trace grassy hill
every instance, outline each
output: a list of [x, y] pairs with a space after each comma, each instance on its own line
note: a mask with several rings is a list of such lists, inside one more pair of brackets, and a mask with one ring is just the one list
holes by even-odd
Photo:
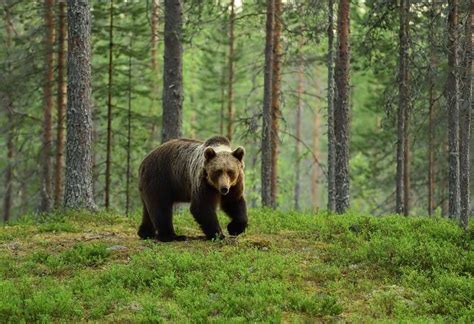
[[[118, 215], [103, 213], [74, 213], [46, 215], [39, 219], [27, 217], [17, 224], [0, 228], [0, 322], [37, 321], [170, 321], [174, 322], [199, 321], [227, 322], [270, 321], [275, 322], [338, 321], [366, 322], [375, 321], [447, 321], [474, 322], [474, 277], [473, 229], [465, 233], [452, 223], [441, 219], [395, 216], [379, 218], [360, 215], [337, 216], [250, 210], [250, 230], [243, 236], [215, 242], [203, 241], [199, 230], [188, 213], [175, 216], [177, 233], [192, 236], [187, 242], [159, 243], [138, 240], [135, 234], [139, 216], [128, 219]], [[228, 221], [222, 216], [222, 224]]]

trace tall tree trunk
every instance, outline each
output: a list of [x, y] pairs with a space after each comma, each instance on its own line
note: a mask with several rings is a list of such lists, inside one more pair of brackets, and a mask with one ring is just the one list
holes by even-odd
[[328, 123], [327, 127], [328, 145], [328, 155], [327, 159], [328, 171], [328, 202], [327, 209], [330, 211], [335, 211], [335, 145], [334, 122], [334, 48], [334, 13], [333, 11], [334, 7], [333, 0], [328, 0], [328, 27], [327, 31], [328, 41], [328, 54], [327, 58], [328, 74], [328, 91], [327, 95], [328, 113]]
[[234, 4], [234, 0], [230, 0], [230, 5], [229, 28], [229, 42], [228, 65], [228, 80], [227, 103], [227, 113], [228, 117], [227, 124], [227, 136], [229, 140], [232, 140], [233, 134], [234, 107], [234, 90], [233, 86], [234, 80], [234, 41], [235, 43], [234, 34], [235, 12]]
[[262, 205], [265, 207], [272, 207], [271, 189], [272, 161], [272, 154], [271, 145], [272, 131], [271, 127], [272, 123], [272, 81], [273, 59], [273, 45], [274, 35], [273, 31], [274, 25], [274, 0], [266, 0], [266, 33], [265, 56], [264, 81], [264, 95], [263, 102], [262, 125], [262, 138], [261, 149], [262, 153], [261, 166], [261, 195]]
[[[15, 122], [13, 112], [13, 104], [10, 93], [5, 93], [2, 99], [3, 99], [7, 117], [7, 132], [6, 136], [7, 154], [6, 153], [7, 161], [5, 169], [5, 182], [4, 184], [5, 190], [3, 202], [3, 221], [6, 222], [10, 220], [11, 216], [13, 181], [13, 172], [14, 140]], [[10, 77], [11, 70], [9, 60], [10, 62], [10, 54], [12, 35], [12, 24], [9, 10], [6, 6], [4, 9], [4, 19], [6, 35], [6, 39], [5, 43], [8, 55], [7, 59], [8, 61], [6, 71], [7, 76]]]
[[460, 195], [459, 162], [459, 75], [458, 70], [459, 66], [458, 49], [458, 38], [459, 18], [458, 14], [459, 0], [448, 0], [448, 71], [449, 71], [446, 88], [447, 96], [448, 125], [449, 165], [449, 179], [448, 183], [449, 195], [449, 214], [450, 218], [458, 219], [460, 214]]
[[[313, 163], [311, 173], [311, 186], [312, 206], [314, 211], [318, 210], [319, 206], [319, 187], [320, 167], [318, 163]], [[321, 117], [319, 112], [317, 108], [315, 108], [314, 113], [313, 125], [312, 134], [312, 147], [313, 155], [319, 159], [320, 151], [320, 137]]]
[[460, 111], [460, 196], [460, 214], [461, 226], [466, 229], [468, 225], [470, 210], [470, 160], [471, 127], [472, 93], [472, 78], [473, 74], [472, 63], [472, 16], [474, 12], [474, 1], [470, 0], [468, 4], [469, 10], [465, 25], [465, 37], [463, 71], [463, 99]]
[[125, 204], [126, 216], [129, 216], [130, 206], [130, 191], [131, 169], [131, 130], [132, 108], [132, 57], [131, 52], [133, 48], [132, 45], [132, 37], [130, 37], [129, 49], [128, 74], [128, 99], [127, 130], [127, 159], [126, 182], [126, 199]]
[[271, 205], [275, 208], [277, 204], [278, 186], [278, 166], [279, 144], [279, 121], [281, 117], [280, 105], [281, 91], [281, 63], [282, 51], [280, 37], [281, 39], [282, 17], [282, 4], [281, 0], [274, 0], [274, 12], [273, 49], [272, 94], [272, 114], [271, 137], [272, 164], [271, 171]]
[[434, 188], [435, 184], [434, 173], [434, 149], [435, 151], [434, 142], [434, 132], [435, 88], [435, 79], [436, 75], [435, 71], [436, 65], [434, 34], [436, 11], [436, 4], [435, 0], [431, 0], [430, 17], [430, 28], [429, 32], [430, 52], [429, 79], [429, 136], [428, 159], [428, 213], [431, 217], [434, 209]]
[[50, 210], [52, 204], [51, 175], [52, 164], [51, 159], [52, 133], [52, 109], [53, 103], [52, 92], [54, 77], [53, 57], [54, 37], [54, 25], [53, 10], [54, 0], [44, 0], [44, 20], [46, 28], [45, 41], [44, 39], [45, 53], [45, 76], [43, 90], [43, 98], [44, 102], [43, 113], [43, 131], [42, 138], [41, 161], [41, 194], [40, 211], [46, 211]]
[[399, 214], [406, 213], [406, 203], [405, 199], [408, 195], [405, 188], [408, 178], [405, 168], [408, 164], [406, 163], [407, 159], [407, 154], [406, 150], [409, 144], [405, 143], [407, 137], [407, 112], [409, 103], [408, 82], [408, 28], [409, 0], [401, 0], [399, 10], [399, 71], [398, 75], [399, 87], [399, 98], [397, 116], [397, 156], [396, 193], [396, 212]]
[[92, 174], [92, 147], [91, 142], [93, 125], [91, 115], [91, 48], [90, 44], [91, 30], [91, 14], [88, 0], [67, 0], [68, 22], [68, 69], [67, 77], [68, 81], [67, 114], [66, 170], [64, 203], [66, 208], [83, 208], [92, 209], [96, 208], [93, 195]]
[[400, 23], [405, 25], [400, 27], [400, 46], [403, 51], [404, 61], [402, 75], [402, 79], [400, 85], [400, 102], [403, 106], [404, 118], [403, 142], [404, 146], [403, 151], [403, 196], [404, 205], [403, 212], [405, 216], [409, 215], [410, 209], [411, 186], [410, 177], [410, 149], [409, 132], [410, 126], [410, 96], [409, 73], [409, 30], [410, 0], [403, 0], [401, 2], [405, 2], [403, 6], [401, 6], [400, 17]]
[[349, 96], [350, 89], [349, 84], [350, 56], [349, 40], [350, 28], [350, 0], [340, 0], [338, 10], [338, 25], [337, 29], [338, 43], [335, 66], [335, 82], [336, 88], [334, 120], [334, 126], [336, 143], [335, 150], [336, 156], [335, 165], [336, 211], [338, 213], [344, 213], [350, 204], [349, 179]]
[[295, 146], [295, 176], [294, 199], [294, 208], [298, 211], [300, 208], [301, 175], [300, 177], [301, 169], [300, 167], [301, 163], [300, 159], [301, 149], [301, 126], [302, 102], [302, 97], [304, 90], [304, 70], [303, 60], [300, 56], [297, 76], [298, 80], [297, 85], [297, 104], [296, 108], [295, 129], [295, 135], [296, 139]]
[[[156, 115], [155, 108], [155, 104], [157, 100], [158, 86], [156, 81], [158, 76], [157, 51], [158, 38], [159, 14], [159, 0], [151, 0], [151, 45], [151, 70], [153, 75], [151, 88], [153, 92], [151, 96], [151, 107], [150, 111], [151, 115]], [[153, 117], [150, 133], [150, 143], [152, 147], [154, 147], [154, 143], [156, 131], [157, 123], [156, 124], [157, 119]]]
[[182, 41], [182, 5], [181, 0], [165, 0], [165, 7], [164, 52], [163, 98], [163, 111], [162, 142], [165, 142], [173, 138], [177, 138], [181, 136], [182, 122], [182, 108], [183, 96], [182, 73], [182, 58], [183, 54]]
[[108, 89], [107, 112], [107, 133], [106, 156], [105, 185], [105, 208], [109, 210], [110, 204], [110, 186], [111, 170], [112, 130], [112, 97], [113, 75], [113, 29], [114, 7], [113, 0], [110, 0], [110, 8], [109, 17], [110, 21], [109, 26], [109, 52], [108, 75]]
[[226, 74], [225, 72], [226, 68], [226, 64], [225, 59], [222, 64], [222, 68], [220, 84], [221, 93], [221, 97], [220, 118], [220, 125], [219, 129], [221, 135], [224, 135], [224, 131], [225, 113], [225, 99], [226, 101], [225, 92], [225, 80]]
[[58, 24], [58, 39], [57, 86], [57, 128], [55, 166], [55, 179], [54, 202], [54, 207], [59, 208], [61, 204], [61, 200], [63, 195], [63, 182], [64, 160], [64, 144], [65, 140], [64, 135], [65, 127], [64, 127], [66, 107], [66, 84], [64, 76], [65, 55], [66, 49], [66, 22], [65, 3], [61, 1], [58, 4], [59, 9]]

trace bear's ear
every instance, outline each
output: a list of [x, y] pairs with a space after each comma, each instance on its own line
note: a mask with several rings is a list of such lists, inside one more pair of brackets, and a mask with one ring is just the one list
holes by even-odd
[[245, 154], [245, 151], [243, 147], [239, 147], [235, 149], [232, 153], [232, 155], [240, 161], [242, 162], [243, 158]]
[[205, 150], [204, 154], [206, 161], [208, 161], [215, 157], [216, 155], [216, 154], [215, 150], [211, 147], [207, 147]]

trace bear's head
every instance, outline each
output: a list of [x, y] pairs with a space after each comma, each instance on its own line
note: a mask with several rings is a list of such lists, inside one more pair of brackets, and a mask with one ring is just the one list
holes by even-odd
[[223, 195], [227, 195], [231, 187], [235, 186], [238, 182], [243, 180], [243, 159], [245, 151], [242, 147], [238, 147], [234, 151], [226, 150], [218, 150], [212, 147], [207, 147], [204, 152], [205, 160], [204, 170], [206, 178], [209, 184], [219, 191]]

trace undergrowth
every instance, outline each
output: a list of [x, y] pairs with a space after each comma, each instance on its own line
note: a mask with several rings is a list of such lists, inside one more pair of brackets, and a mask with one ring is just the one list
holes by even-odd
[[[389, 216], [380, 218], [349, 213], [343, 216], [262, 210], [249, 210], [250, 227], [244, 235], [219, 241], [205, 241], [189, 213], [180, 212], [175, 218], [177, 232], [191, 237], [188, 241], [167, 243], [139, 240], [135, 233], [139, 220], [138, 214], [128, 218], [113, 213], [63, 212], [39, 216], [31, 215], [0, 229], [0, 322], [39, 321], [73, 321], [208, 322], [296, 322], [336, 320], [362, 322], [380, 321], [439, 322], [452, 321], [474, 323], [474, 278], [473, 227], [465, 232], [452, 222], [438, 218]], [[222, 225], [229, 221], [220, 214]]]

